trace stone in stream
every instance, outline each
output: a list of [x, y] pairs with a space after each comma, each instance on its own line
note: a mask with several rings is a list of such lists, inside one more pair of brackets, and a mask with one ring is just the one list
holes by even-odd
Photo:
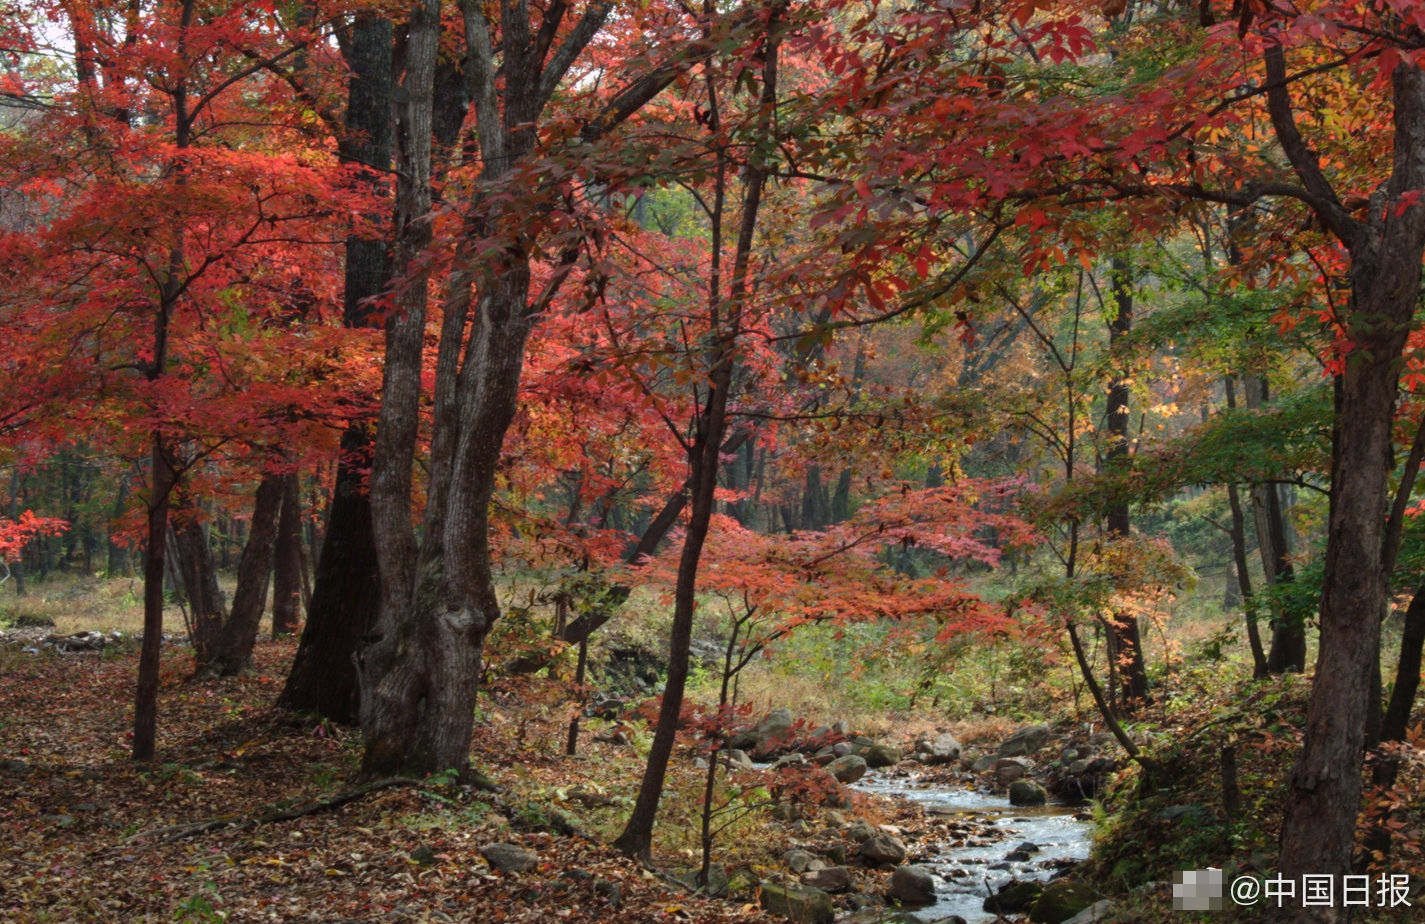
[[1030, 920], [1036, 924], [1059, 924], [1072, 918], [1093, 903], [1096, 897], [1094, 890], [1086, 884], [1067, 879], [1059, 879], [1048, 884], [1030, 910]]
[[902, 865], [894, 870], [890, 879], [888, 895], [902, 904], [918, 906], [935, 903], [935, 881], [933, 875], [924, 867], [913, 865]]
[[789, 743], [795, 721], [790, 709], [780, 708], [770, 712], [761, 719], [752, 732], [753, 742], [751, 750], [759, 756], [768, 757]]
[[866, 747], [862, 753], [868, 766], [873, 769], [877, 769], [892, 766], [902, 759], [902, 751], [889, 743], [877, 741]]
[[865, 758], [855, 755], [849, 755], [835, 759], [828, 764], [825, 769], [840, 783], [852, 783], [864, 776], [868, 768], [868, 762]]
[[783, 884], [772, 881], [764, 881], [761, 885], [760, 903], [763, 908], [798, 924], [832, 924], [835, 917], [831, 895], [818, 889]]
[[925, 764], [943, 764], [953, 762], [959, 758], [961, 751], [961, 745], [953, 735], [947, 732], [938, 735], [933, 739], [917, 741], [916, 749]]
[[1047, 793], [1045, 789], [1037, 784], [1030, 781], [1020, 779], [1010, 784], [1008, 796], [1012, 806], [1037, 806], [1044, 805], [1047, 800]]
[[999, 914], [1021, 913], [1028, 910], [1039, 897], [1043, 890], [1043, 885], [1038, 882], [1026, 880], [1012, 880], [1000, 887], [997, 893], [986, 898], [982, 906], [983, 911]]
[[991, 755], [985, 755], [973, 761], [969, 768], [972, 772], [979, 773], [987, 773], [994, 769], [997, 763], [998, 758]]
[[1028, 771], [1028, 763], [1018, 758], [1008, 758], [999, 758], [995, 764], [995, 772], [997, 785], [1006, 786], [1026, 775]]
[[821, 748], [815, 752], [811, 758], [812, 762], [820, 766], [826, 766], [835, 760], [838, 756], [835, 751], [833, 746], [828, 745]]
[[906, 858], [907, 848], [903, 841], [889, 834], [878, 833], [861, 843], [857, 851], [858, 857], [870, 866], [900, 864]]

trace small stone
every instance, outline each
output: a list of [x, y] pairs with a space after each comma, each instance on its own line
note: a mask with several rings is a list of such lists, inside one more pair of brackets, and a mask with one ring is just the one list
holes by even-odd
[[902, 904], [919, 906], [933, 904], [935, 900], [935, 879], [931, 872], [923, 867], [912, 865], [904, 865], [896, 868], [891, 875], [888, 895]]
[[1000, 757], [1007, 757], [1031, 755], [1047, 745], [1052, 736], [1052, 730], [1046, 725], [1035, 725], [1018, 730], [1007, 738], [1001, 744], [998, 752]]
[[493, 869], [502, 873], [521, 873], [533, 869], [537, 864], [537, 856], [531, 851], [517, 845], [506, 843], [493, 843], [480, 848], [480, 852]]
[[1025, 841], [1015, 847], [1015, 850], [1018, 851], [1032, 854], [1038, 852], [1041, 848], [1033, 842]]
[[961, 745], [953, 735], [947, 732], [938, 735], [932, 739], [920, 741], [917, 745], [917, 750], [926, 764], [940, 764], [951, 763], [959, 758], [961, 751]]
[[427, 845], [423, 845], [417, 847], [410, 852], [409, 857], [412, 861], [420, 865], [425, 866], [433, 864], [436, 859], [436, 853], [433, 848]]

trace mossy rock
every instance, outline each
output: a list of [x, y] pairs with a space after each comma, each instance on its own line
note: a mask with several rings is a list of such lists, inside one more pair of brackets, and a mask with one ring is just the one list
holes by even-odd
[[1035, 881], [1024, 880], [1007, 882], [996, 894], [986, 898], [982, 907], [984, 911], [1000, 914], [1021, 913], [1031, 908], [1044, 890], [1043, 884]]
[[1030, 909], [1030, 920], [1039, 924], [1060, 924], [1091, 905], [1098, 897], [1094, 890], [1085, 883], [1067, 879], [1059, 879], [1048, 884]]
[[832, 924], [835, 915], [831, 895], [817, 889], [792, 886], [774, 882], [763, 882], [761, 889], [760, 904], [766, 910], [799, 924]]

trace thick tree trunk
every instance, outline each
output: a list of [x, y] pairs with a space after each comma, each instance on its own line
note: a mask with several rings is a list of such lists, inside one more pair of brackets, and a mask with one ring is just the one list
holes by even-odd
[[[375, 623], [380, 595], [370, 501], [366, 484], [372, 452], [371, 424], [355, 420], [344, 432], [321, 548], [316, 554], [315, 574], [300, 644], [279, 703], [284, 707], [352, 725], [359, 721], [359, 688], [355, 658], [362, 639]], [[393, 27], [389, 20], [361, 13], [352, 28], [343, 54], [351, 70], [346, 117], [347, 136], [338, 147], [343, 159], [383, 171], [391, 167], [391, 124]], [[386, 289], [390, 276], [390, 250], [385, 240], [353, 237], [346, 239], [343, 324], [356, 329], [376, 323], [372, 302]]]
[[[1389, 583], [1382, 562], [1393, 413], [1402, 353], [1418, 301], [1422, 253], [1425, 249], [1425, 206], [1411, 199], [1425, 184], [1425, 71], [1403, 62], [1393, 71], [1395, 160], [1390, 182], [1372, 197], [1368, 221], [1356, 224], [1329, 208], [1325, 214], [1341, 232], [1350, 252], [1352, 292], [1345, 323], [1352, 347], [1342, 370], [1337, 441], [1333, 448], [1332, 491], [1320, 616], [1321, 640], [1301, 755], [1292, 776], [1281, 840], [1280, 873], [1290, 879], [1311, 873], [1340, 876], [1350, 872], [1361, 789], [1361, 771], [1368, 710], [1379, 708], [1370, 698], [1372, 670], [1378, 666], [1380, 619]], [[1274, 121], [1295, 164], [1304, 161], [1299, 137], [1283, 112], [1289, 104], [1282, 89], [1268, 93]], [[1297, 920], [1338, 921], [1344, 915], [1338, 909], [1303, 909]], [[1268, 78], [1276, 80], [1286, 71], [1281, 52], [1268, 50]], [[1298, 167], [1315, 185], [1320, 176]]]
[[282, 476], [282, 499], [274, 550], [273, 580], [272, 631], [274, 637], [296, 633], [299, 624], [302, 604], [301, 503], [298, 475], [293, 472]]

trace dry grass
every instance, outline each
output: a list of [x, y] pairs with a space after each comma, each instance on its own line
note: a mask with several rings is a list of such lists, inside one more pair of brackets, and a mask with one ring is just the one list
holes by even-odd
[[[143, 623], [143, 583], [140, 577], [107, 578], [96, 576], [54, 574], [41, 581], [28, 581], [25, 596], [16, 596], [13, 580], [0, 587], [0, 623], [11, 623], [21, 616], [47, 618], [53, 621], [56, 634], [68, 634], [88, 630], [109, 632], [116, 631], [134, 635], [141, 634]], [[165, 608], [165, 632], [182, 635], [186, 631], [182, 613], [178, 605], [170, 602]], [[234, 584], [232, 576], [220, 575], [219, 584], [227, 600], [231, 601]], [[270, 619], [265, 616], [260, 632], [270, 635]]]

